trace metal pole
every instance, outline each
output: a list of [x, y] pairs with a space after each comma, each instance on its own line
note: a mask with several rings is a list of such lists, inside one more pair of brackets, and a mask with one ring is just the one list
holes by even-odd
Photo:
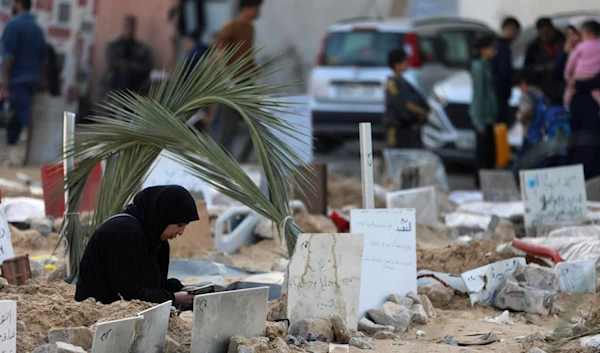
[[375, 209], [373, 166], [372, 138], [371, 129], [371, 123], [360, 123], [360, 139], [361, 161], [362, 186], [363, 202], [363, 209]]
[[[65, 111], [63, 121], [63, 161], [64, 177], [66, 178], [69, 173], [74, 169], [74, 156], [70, 152], [74, 143], [75, 137], [75, 131], [76, 115], [73, 113]], [[65, 188], [65, 222], [66, 220], [66, 213], [72, 211], [69, 208], [69, 198], [70, 192], [68, 188]], [[66, 260], [67, 270], [67, 276], [71, 276], [71, 272], [69, 251], [67, 248]], [[70, 244], [66, 245], [70, 247]]]

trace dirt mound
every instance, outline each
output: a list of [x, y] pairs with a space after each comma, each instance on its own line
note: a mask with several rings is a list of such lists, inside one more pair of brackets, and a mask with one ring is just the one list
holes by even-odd
[[453, 274], [459, 274], [498, 261], [508, 258], [508, 255], [503, 255], [496, 253], [495, 249], [498, 243], [491, 241], [483, 241], [479, 242], [473, 242], [468, 245], [450, 245], [443, 248], [433, 249], [429, 249], [417, 248], [417, 264], [418, 270], [428, 270]]
[[[0, 299], [5, 300], [16, 300], [18, 304], [17, 319], [25, 322], [26, 327], [25, 332], [17, 334], [17, 352], [30, 352], [40, 345], [46, 343], [48, 330], [53, 327], [89, 327], [98, 322], [120, 319], [134, 316], [139, 312], [152, 307], [153, 304], [137, 301], [128, 302], [124, 301], [116, 302], [110, 305], [103, 305], [92, 300], [87, 300], [81, 303], [74, 300], [75, 286], [60, 282], [55, 282], [47, 285], [8, 286], [0, 290]], [[192, 328], [186, 329], [178, 317], [172, 317], [170, 324], [170, 334], [175, 340], [184, 341]]]

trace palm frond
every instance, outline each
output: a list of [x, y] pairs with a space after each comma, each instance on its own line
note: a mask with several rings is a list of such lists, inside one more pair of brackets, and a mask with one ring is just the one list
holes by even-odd
[[[285, 225], [284, 233], [289, 257], [293, 252], [296, 240], [301, 231], [290, 217], [289, 203], [291, 183], [298, 179], [306, 181], [307, 177], [298, 172], [305, 165], [300, 155], [282, 140], [280, 136], [294, 136], [299, 133], [290, 125], [276, 117], [275, 113], [285, 111], [287, 105], [278, 100], [282, 96], [272, 93], [284, 85], [257, 85], [257, 81], [275, 70], [270, 65], [266, 65], [265, 73], [259, 73], [257, 69], [245, 70], [251, 58], [245, 58], [227, 65], [238, 47], [228, 47], [221, 53], [210, 51], [192, 68], [182, 63], [177, 66], [171, 79], [153, 85], [147, 97], [131, 92], [112, 92], [102, 105], [103, 113], [91, 117], [90, 132], [79, 134], [69, 155], [79, 161], [78, 166], [65, 180], [73, 198], [80, 199], [88, 176], [98, 163], [105, 162], [105, 168], [93, 219], [80, 236], [70, 241], [71, 262], [78, 262], [88, 239], [96, 228], [109, 217], [119, 212], [141, 188], [153, 163], [163, 150], [169, 158], [184, 166], [188, 172], [222, 193], [241, 202], [278, 225]], [[265, 196], [228, 152], [208, 135], [187, 126], [185, 122], [200, 109], [214, 104], [222, 104], [238, 111], [248, 128], [254, 149], [269, 187], [269, 197]]]

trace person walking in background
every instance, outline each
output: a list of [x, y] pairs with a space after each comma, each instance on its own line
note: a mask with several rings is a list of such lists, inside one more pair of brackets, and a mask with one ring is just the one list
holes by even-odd
[[508, 120], [509, 112], [509, 106], [508, 102], [511, 96], [513, 80], [513, 70], [512, 59], [511, 42], [520, 35], [521, 26], [518, 20], [513, 17], [508, 17], [503, 20], [500, 37], [496, 40], [496, 46], [497, 54], [492, 63], [498, 107], [498, 114], [496, 122], [510, 124]]
[[6, 134], [6, 142], [8, 146], [8, 164], [12, 166], [23, 163], [17, 155], [16, 146], [23, 128], [28, 126], [31, 113], [32, 98], [38, 88], [44, 89], [47, 85], [46, 70], [47, 48], [42, 29], [36, 22], [34, 16], [29, 12], [32, 4], [30, 0], [16, 0], [13, 5], [13, 11], [14, 17], [6, 24], [2, 37], [3, 52], [2, 75], [2, 97], [9, 97], [14, 114], [8, 123]]
[[[238, 16], [221, 28], [214, 41], [214, 45], [221, 50], [227, 47], [238, 46], [236, 51], [232, 57], [228, 64], [231, 64], [239, 60], [248, 59], [247, 63], [242, 69], [243, 73], [252, 72], [256, 67], [253, 59], [254, 53], [254, 23], [260, 16], [262, 0], [240, 0], [240, 12]], [[220, 128], [218, 141], [228, 150], [233, 153], [233, 142], [238, 132], [238, 128], [242, 121], [241, 117], [238, 112], [227, 106], [221, 106], [220, 111], [219, 124]], [[248, 138], [246, 145], [239, 155], [234, 155], [238, 161], [246, 161], [250, 155], [251, 151], [251, 142], [249, 141], [249, 134], [245, 132], [244, 137]], [[235, 82], [235, 84], [243, 84], [243, 82]]]
[[388, 148], [421, 148], [420, 127], [426, 121], [428, 113], [427, 103], [421, 101], [412, 86], [404, 79], [402, 75], [409, 67], [407, 54], [402, 50], [394, 50], [389, 53], [388, 58], [388, 65], [394, 72], [394, 76], [389, 78], [386, 86], [385, 105], [386, 109], [385, 114], [385, 122], [388, 139]]
[[476, 40], [474, 45], [476, 53], [476, 56], [472, 63], [471, 69], [471, 73], [473, 88], [473, 96], [469, 111], [472, 123], [476, 131], [476, 139], [475, 180], [476, 187], [480, 187], [479, 172], [480, 169], [491, 169], [495, 168], [496, 149], [494, 130], [493, 126], [498, 113], [497, 100], [492, 71], [492, 66], [491, 62], [496, 54], [495, 38], [491, 36], [485, 36]]
[[[567, 81], [576, 80], [583, 80], [595, 77], [600, 71], [600, 23], [593, 21], [587, 21], [582, 25], [580, 30], [582, 41], [577, 45], [569, 56], [565, 69], [565, 78]], [[575, 93], [575, 87], [572, 85], [566, 89], [564, 101], [565, 107], [569, 108], [573, 94]], [[594, 90], [590, 93], [600, 106], [600, 90]]]
[[106, 51], [106, 60], [108, 68], [105, 79], [107, 91], [114, 90], [130, 90], [135, 92], [139, 92], [145, 82], [149, 79], [149, 75], [153, 67], [152, 55], [151, 50], [147, 45], [135, 39], [137, 20], [133, 15], [126, 15], [123, 20], [122, 34], [116, 39], [107, 44]]
[[563, 101], [563, 95], [565, 82], [564, 79], [556, 80], [552, 73], [554, 65], [564, 45], [565, 40], [565, 36], [553, 26], [552, 19], [546, 18], [541, 18], [537, 20], [536, 26], [538, 33], [538, 37], [531, 43], [527, 49], [525, 61], [525, 68], [536, 72], [540, 81], [540, 87], [547, 97], [551, 100], [553, 104], [561, 104]]

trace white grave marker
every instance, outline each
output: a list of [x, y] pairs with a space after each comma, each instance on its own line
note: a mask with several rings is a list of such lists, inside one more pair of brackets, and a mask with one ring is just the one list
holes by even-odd
[[297, 241], [295, 250], [289, 268], [288, 293], [288, 317], [292, 324], [310, 317], [326, 317], [339, 313], [345, 320], [348, 327], [356, 330], [359, 316], [359, 304], [361, 276], [361, 268], [364, 238], [362, 234], [302, 234]]
[[141, 312], [137, 315], [143, 317], [143, 319], [139, 332], [135, 338], [131, 352], [134, 353], [162, 353], [164, 348], [169, 323], [172, 301], [168, 301], [164, 303]]
[[364, 233], [364, 251], [362, 265], [362, 273], [366, 275], [361, 278], [361, 288], [359, 314], [363, 316], [370, 309], [380, 306], [386, 301], [390, 294], [404, 295], [409, 292], [417, 292], [416, 224], [415, 209], [372, 209], [370, 210], [351, 210], [351, 233]]
[[588, 260], [584, 260], [582, 261], [576, 261], [562, 262], [556, 265], [556, 269], [560, 274], [560, 290], [569, 293], [596, 293], [596, 265], [594, 261]]
[[587, 217], [587, 201], [583, 169], [582, 165], [522, 171], [520, 173], [522, 197], [525, 205], [525, 228], [528, 236], [535, 236], [537, 227], [544, 224], [551, 224], [562, 221], [583, 218]]
[[410, 189], [387, 193], [386, 196], [386, 204], [387, 208], [395, 209], [404, 208], [414, 208], [416, 211], [416, 223], [427, 226], [435, 226], [438, 222], [438, 209], [435, 190], [435, 187], [431, 186], [427, 187]]
[[0, 264], [5, 260], [10, 259], [15, 257], [13, 248], [11, 240], [11, 235], [6, 215], [3, 207], [0, 203]]
[[17, 302], [12, 300], [0, 300], [0, 352], [5, 353], [16, 353], [16, 348], [17, 342], [16, 338], [17, 312]]
[[194, 298], [194, 314], [191, 347], [191, 353], [227, 353], [231, 337], [237, 335], [245, 337], [256, 337], [265, 335], [267, 311], [268, 287], [257, 288], [199, 295]]
[[518, 264], [526, 265], [525, 259], [521, 257], [497, 262], [463, 273], [462, 278], [468, 289], [472, 305], [476, 302], [480, 301], [488, 305], [493, 305], [496, 297], [500, 288], [508, 276], [514, 273]]
[[167, 152], [163, 151], [155, 161], [152, 166], [149, 174], [143, 184], [143, 188], [165, 185], [178, 185], [183, 187], [192, 193], [200, 193], [204, 195], [204, 199], [208, 208], [212, 207], [211, 189], [209, 185], [200, 179], [194, 176], [187, 171], [184, 166], [171, 160]]
[[137, 316], [135, 317], [112, 321], [97, 323], [92, 346], [91, 353], [104, 353], [129, 352], [131, 348], [135, 336], [139, 330], [143, 316]]
[[286, 104], [285, 109], [290, 113], [276, 112], [272, 113], [280, 119], [285, 121], [299, 132], [291, 136], [277, 132], [276, 133], [284, 142], [287, 145], [293, 149], [306, 164], [313, 164], [313, 131], [311, 110], [309, 104], [310, 98], [306, 95], [301, 96], [291, 96], [274, 99]]

